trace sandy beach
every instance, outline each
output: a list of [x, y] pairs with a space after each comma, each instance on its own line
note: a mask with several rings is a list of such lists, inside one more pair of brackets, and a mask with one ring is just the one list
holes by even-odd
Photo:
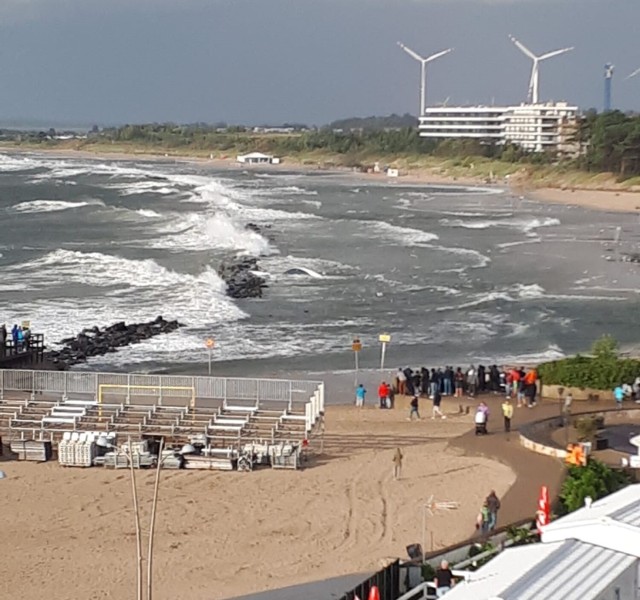
[[601, 190], [581, 189], [565, 189], [543, 188], [529, 193], [528, 195], [537, 201], [578, 206], [603, 211], [637, 213], [640, 209], [640, 192], [632, 192]]
[[[387, 557], [406, 556], [406, 545], [421, 541], [422, 503], [431, 496], [460, 503], [459, 510], [428, 517], [427, 549], [445, 546], [472, 535], [478, 507], [491, 488], [503, 496], [516, 478], [507, 466], [484, 458], [464, 457], [459, 450], [447, 448], [447, 440], [472, 428], [471, 417], [451, 414], [448, 420], [408, 422], [404, 411], [359, 410], [351, 407], [328, 408], [324, 452], [311, 467], [299, 472], [264, 470], [251, 473], [163, 472], [155, 542], [155, 599], [213, 600], [345, 574], [376, 570]], [[100, 599], [130, 597], [135, 589], [135, 540], [129, 473], [99, 469], [65, 469], [54, 463], [38, 464], [3, 461], [2, 468], [7, 474], [0, 503], [0, 525], [5, 540], [10, 540], [0, 570], [5, 587], [26, 598], [44, 595], [53, 600], [68, 600], [72, 588], [74, 597]], [[143, 530], [147, 529], [154, 473], [136, 472], [143, 514]], [[400, 446], [405, 457], [402, 479], [392, 479], [392, 454]]]

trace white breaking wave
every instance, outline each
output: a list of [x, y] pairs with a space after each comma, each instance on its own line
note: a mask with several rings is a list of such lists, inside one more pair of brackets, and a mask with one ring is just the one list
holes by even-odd
[[268, 240], [254, 231], [248, 230], [228, 216], [221, 214], [206, 215], [208, 214], [189, 213], [186, 217], [164, 226], [159, 232], [161, 236], [149, 241], [150, 247], [174, 250], [197, 250], [216, 249], [233, 250], [247, 253], [258, 256], [271, 254], [277, 251], [271, 247]]
[[122, 196], [127, 196], [147, 193], [151, 193], [163, 195], [168, 195], [181, 192], [176, 188], [168, 186], [166, 181], [146, 180], [132, 183], [111, 184], [103, 187], [119, 190], [119, 194]]
[[36, 213], [60, 211], [88, 206], [100, 206], [104, 207], [105, 205], [102, 201], [95, 199], [89, 199], [91, 200], [79, 201], [42, 200], [38, 200], [23, 202], [15, 205], [11, 208], [14, 212], [27, 213]]
[[149, 209], [140, 209], [135, 211], [137, 214], [143, 217], [148, 218], [160, 218], [161, 216], [160, 214], [153, 210]]
[[39, 166], [37, 161], [30, 157], [26, 156], [11, 156], [3, 154], [0, 154], [0, 172], [16, 172], [20, 171], [31, 170]]
[[366, 221], [362, 223], [366, 231], [366, 235], [376, 238], [381, 238], [389, 242], [404, 246], [416, 246], [423, 245], [438, 239], [436, 234], [415, 229], [397, 226], [384, 222], [376, 222]]
[[488, 256], [484, 255], [476, 250], [458, 247], [449, 247], [439, 245], [430, 247], [432, 247], [443, 252], [471, 258], [477, 262], [472, 268], [483, 268], [490, 264], [491, 260]]
[[[9, 320], [19, 320], [25, 313], [46, 332], [51, 341], [74, 335], [83, 328], [97, 324], [106, 325], [119, 320], [134, 322], [146, 321], [160, 314], [168, 318], [175, 318], [189, 326], [213, 326], [234, 322], [247, 316], [225, 295], [225, 284], [212, 268], [207, 268], [197, 274], [175, 272], [150, 259], [136, 260], [101, 253], [57, 250], [27, 263], [4, 268], [14, 286], [28, 286], [29, 290], [46, 291], [56, 294], [56, 300], [38, 298], [47, 294], [33, 294], [34, 300], [25, 302], [20, 308], [21, 314], [12, 314], [10, 309], [3, 312]], [[162, 352], [168, 352], [175, 337], [188, 334], [180, 332], [162, 339]], [[66, 299], [64, 293], [75, 286], [88, 286], [89, 292], [79, 293], [75, 288]], [[190, 341], [183, 340], [179, 344], [191, 344], [191, 348], [198, 347], [202, 341], [191, 336]]]
[[526, 234], [530, 234], [535, 230], [542, 227], [556, 226], [561, 224], [559, 219], [550, 217], [540, 218], [535, 217], [527, 219], [506, 219], [491, 221], [466, 221], [462, 219], [450, 219], [444, 218], [440, 220], [440, 225], [451, 227], [457, 227], [480, 230], [495, 227], [516, 229]]

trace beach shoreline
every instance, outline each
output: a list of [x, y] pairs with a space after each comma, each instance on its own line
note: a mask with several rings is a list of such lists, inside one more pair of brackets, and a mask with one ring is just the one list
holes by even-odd
[[400, 186], [404, 185], [427, 186], [438, 185], [484, 187], [495, 189], [543, 203], [578, 206], [591, 210], [640, 214], [640, 191], [623, 189], [614, 185], [599, 184], [595, 187], [583, 186], [538, 186], [520, 177], [515, 177], [511, 180], [489, 181], [483, 175], [473, 176], [461, 176], [445, 175], [430, 168], [409, 169], [398, 177], [390, 177], [383, 173], [370, 173], [347, 167], [336, 165], [327, 166], [319, 162], [313, 165], [307, 164], [286, 156], [282, 163], [275, 165], [250, 165], [239, 163], [232, 157], [206, 157], [163, 153], [107, 151], [102, 148], [95, 151], [70, 148], [30, 148], [0, 144], [0, 153], [31, 154], [41, 154], [63, 159], [105, 160], [120, 161], [143, 161], [163, 163], [196, 165], [231, 171], [262, 169], [277, 172], [294, 172], [308, 174], [320, 172], [337, 176], [347, 176], [358, 181], [366, 181]]

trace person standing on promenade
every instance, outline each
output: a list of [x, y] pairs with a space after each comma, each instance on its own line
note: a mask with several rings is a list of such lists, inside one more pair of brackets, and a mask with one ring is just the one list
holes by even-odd
[[513, 416], [514, 408], [509, 398], [506, 398], [502, 404], [502, 409], [504, 421], [504, 428], [506, 433], [509, 433], [511, 428], [511, 421]]
[[415, 393], [410, 403], [410, 411], [409, 420], [413, 420], [414, 413], [419, 421], [420, 417], [418, 409], [418, 404], [419, 400], [417, 395]]
[[495, 528], [497, 523], [497, 516], [498, 512], [501, 507], [501, 504], [494, 490], [492, 490], [486, 499], [486, 504], [489, 513], [488, 518], [487, 530], [492, 532]]
[[401, 368], [398, 368], [398, 371], [396, 377], [398, 394], [405, 395], [406, 391], [406, 383], [407, 379], [406, 376]]
[[363, 384], [361, 382], [357, 388], [355, 393], [356, 397], [356, 407], [360, 407], [360, 408], [364, 406], [366, 394], [366, 389], [365, 389]]
[[477, 372], [472, 364], [466, 375], [467, 381], [467, 391], [469, 396], [474, 397], [476, 393], [477, 389], [478, 379]]
[[385, 381], [382, 381], [378, 389], [379, 407], [382, 408], [386, 408], [386, 400], [389, 394], [389, 388]]
[[396, 448], [396, 450], [392, 459], [394, 464], [393, 472], [395, 480], [399, 480], [401, 476], [402, 464], [403, 459], [403, 455], [400, 448]]
[[0, 327], [0, 357], [4, 357], [5, 355], [6, 346], [7, 332], [6, 326], [7, 325], [3, 324]]
[[460, 367], [458, 367], [454, 375], [455, 391], [455, 397], [460, 399], [463, 395], [464, 381], [464, 375]]
[[622, 404], [625, 396], [624, 391], [621, 385], [618, 385], [614, 390], [614, 396], [616, 404], [616, 407], [619, 411], [622, 407]]
[[455, 584], [455, 579], [447, 561], [443, 560], [440, 565], [435, 574], [434, 583], [436, 587], [436, 594], [437, 598], [443, 597]]

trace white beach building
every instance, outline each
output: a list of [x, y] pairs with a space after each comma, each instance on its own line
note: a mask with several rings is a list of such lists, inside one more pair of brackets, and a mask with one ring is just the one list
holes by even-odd
[[264, 154], [259, 152], [254, 152], [244, 155], [238, 155], [236, 160], [240, 163], [247, 164], [280, 164], [280, 159], [271, 155]]
[[450, 600], [640, 600], [640, 483], [626, 488], [555, 521], [545, 527], [539, 543], [507, 549], [475, 572], [471, 573], [443, 597]]
[[419, 120], [419, 131], [421, 137], [436, 139], [471, 139], [498, 145], [512, 143], [520, 146], [526, 150], [535, 152], [548, 151], [563, 153], [571, 151], [571, 139], [578, 123], [577, 107], [568, 105], [565, 101], [557, 103], [523, 104], [516, 106], [430, 107], [425, 109], [425, 113]]

